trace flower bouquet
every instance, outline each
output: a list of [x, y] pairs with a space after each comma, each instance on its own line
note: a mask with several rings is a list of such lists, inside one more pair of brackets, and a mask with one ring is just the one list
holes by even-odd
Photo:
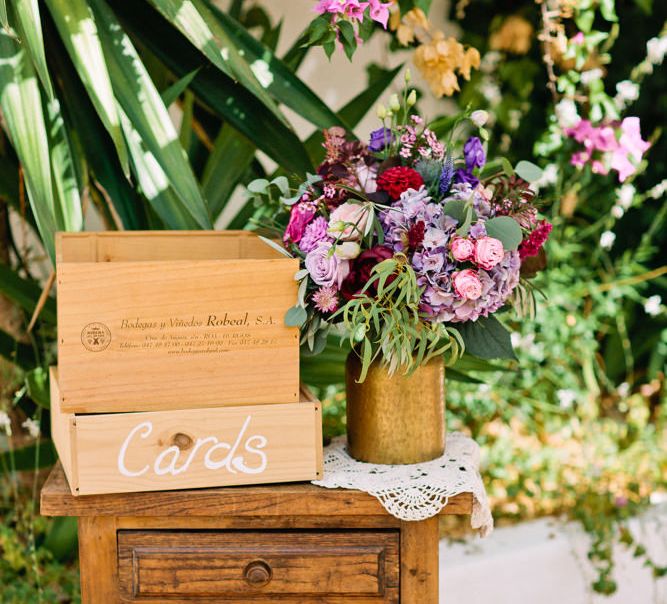
[[[552, 226], [538, 217], [534, 192], [527, 181], [540, 178], [540, 169], [525, 161], [512, 168], [504, 158], [486, 163], [484, 112], [465, 112], [437, 128], [426, 125], [422, 117], [412, 112], [417, 93], [405, 91], [402, 100], [393, 94], [388, 107], [377, 106], [382, 126], [371, 133], [368, 144], [355, 139], [338, 126], [324, 131], [325, 158], [317, 170], [291, 194], [284, 178], [255, 181], [248, 188], [258, 196], [273, 196], [272, 190], [280, 191], [280, 216], [288, 221], [282, 238], [287, 252], [302, 259], [302, 267], [295, 277], [299, 282], [299, 304], [289, 311], [285, 321], [302, 327], [302, 345], [312, 354], [323, 350], [329, 329], [338, 328], [352, 344], [347, 366], [348, 436], [350, 452], [359, 459], [381, 463], [410, 463], [443, 454], [444, 356], [452, 363], [466, 347], [474, 355], [489, 358], [512, 355], [509, 334], [492, 315], [507, 306], [529, 307], [533, 292], [526, 277], [543, 264], [542, 249]], [[460, 132], [473, 126], [479, 135], [459, 140]]]

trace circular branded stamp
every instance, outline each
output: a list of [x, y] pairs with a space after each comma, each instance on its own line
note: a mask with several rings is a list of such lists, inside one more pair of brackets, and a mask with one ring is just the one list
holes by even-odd
[[94, 322], [85, 326], [81, 333], [81, 339], [82, 343], [87, 350], [94, 352], [99, 352], [105, 350], [111, 341], [111, 333], [108, 327], [104, 323]]

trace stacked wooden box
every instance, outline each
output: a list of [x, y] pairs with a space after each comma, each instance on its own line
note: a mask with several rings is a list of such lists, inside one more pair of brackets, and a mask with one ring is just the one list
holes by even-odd
[[51, 410], [53, 438], [74, 495], [79, 495], [311, 480], [322, 476], [321, 407], [309, 392], [299, 387], [299, 328], [284, 326], [285, 313], [296, 301], [298, 260], [286, 257], [249, 232], [107, 232], [103, 233], [59, 233], [57, 239], [58, 335], [59, 366], [51, 374]]

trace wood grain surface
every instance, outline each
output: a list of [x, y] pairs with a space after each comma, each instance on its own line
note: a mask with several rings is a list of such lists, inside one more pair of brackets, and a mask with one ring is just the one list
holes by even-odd
[[340, 532], [299, 530], [286, 532], [240, 532], [122, 531], [118, 533], [119, 586], [121, 595], [126, 601], [137, 602], [163, 597], [197, 600], [215, 598], [219, 601], [238, 600], [258, 602], [281, 600], [286, 597], [323, 596], [357, 602], [397, 602], [399, 582], [399, 531], [360, 531]]
[[[76, 497], [72, 495], [61, 465], [57, 463], [41, 491], [41, 514], [47, 516], [91, 516], [102, 515], [144, 517], [209, 517], [226, 516], [242, 518], [260, 517], [265, 518], [282, 516], [291, 518], [336, 516], [345, 517], [389, 516], [376, 498], [361, 491], [341, 489], [326, 489], [309, 484], [291, 484], [198, 489], [193, 490], [82, 496]], [[449, 499], [448, 505], [442, 510], [442, 514], [470, 514], [472, 510], [472, 493], [463, 493]]]
[[297, 402], [299, 373], [298, 328], [284, 325], [285, 312], [296, 303], [298, 259], [286, 258], [250, 233], [229, 232], [160, 233], [124, 232], [120, 233], [58, 233], [57, 240], [58, 334], [62, 410], [69, 412], [87, 413], [197, 408], [227, 405]]
[[53, 368], [51, 372], [52, 403], [51, 412], [55, 443], [74, 494], [79, 495], [184, 489], [200, 487], [287, 482], [316, 479], [322, 476], [322, 436], [321, 405], [304, 389], [299, 403], [136, 413], [78, 415], [61, 412], [58, 394], [58, 374]]

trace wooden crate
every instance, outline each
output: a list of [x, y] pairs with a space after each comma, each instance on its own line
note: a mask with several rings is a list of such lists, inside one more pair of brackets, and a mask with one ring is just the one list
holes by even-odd
[[102, 414], [72, 414], [62, 410], [58, 370], [52, 367], [50, 376], [52, 436], [73, 494], [78, 495], [154, 491], [249, 484], [275, 483], [317, 479], [322, 476], [322, 448], [321, 405], [306, 389], [301, 389], [301, 400], [296, 403], [145, 412]]
[[228, 404], [290, 403], [299, 401], [299, 328], [284, 326], [285, 312], [296, 303], [298, 260], [287, 258], [250, 232], [160, 232], [57, 233], [56, 240], [58, 303], [58, 346], [62, 411], [77, 413], [93, 413], [217, 407]]

